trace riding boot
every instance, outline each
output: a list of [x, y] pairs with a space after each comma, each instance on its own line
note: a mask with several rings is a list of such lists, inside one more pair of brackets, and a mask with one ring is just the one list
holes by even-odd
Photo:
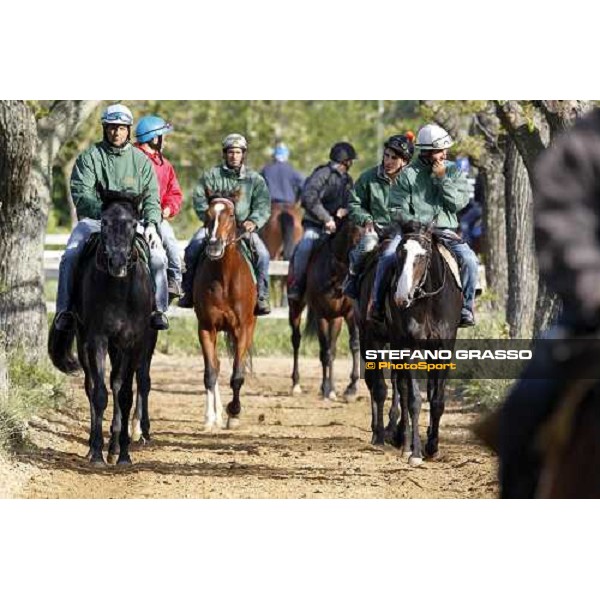
[[255, 310], [255, 314], [259, 316], [268, 314], [271, 312], [271, 308], [269, 298], [269, 282], [268, 275], [266, 276], [262, 273], [258, 273], [257, 277], [258, 281], [258, 293], [257, 304]]
[[195, 256], [185, 256], [185, 269], [183, 270], [181, 288], [183, 295], [179, 298], [178, 305], [181, 308], [193, 308], [193, 280], [199, 258], [202, 254], [202, 250]]
[[388, 267], [382, 278], [379, 287], [374, 289], [372, 293], [372, 302], [367, 317], [368, 319], [382, 324], [385, 320], [385, 309], [384, 311], [385, 294], [391, 283], [392, 269]]
[[154, 311], [151, 316], [150, 323], [151, 328], [155, 330], [165, 330], [169, 329], [169, 323], [168, 319], [164, 313], [159, 311]]

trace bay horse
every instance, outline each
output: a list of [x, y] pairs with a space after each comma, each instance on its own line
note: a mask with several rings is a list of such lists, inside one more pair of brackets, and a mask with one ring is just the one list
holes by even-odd
[[[106, 353], [111, 361], [110, 384], [113, 395], [114, 407], [108, 455], [108, 463], [131, 464], [129, 453], [130, 438], [127, 425], [133, 401], [133, 379], [138, 371], [141, 379], [148, 382], [151, 355], [156, 339], [150, 331], [150, 318], [154, 305], [154, 294], [149, 268], [142, 259], [136, 243], [136, 230], [140, 216], [139, 208], [145, 193], [116, 192], [99, 189], [102, 200], [100, 235], [96, 245], [89, 243], [84, 250], [77, 267], [73, 292], [73, 310], [76, 316], [76, 330], [68, 332], [57, 331], [52, 323], [49, 338], [49, 354], [54, 365], [64, 373], [73, 373], [82, 365], [85, 376], [85, 388], [90, 404], [91, 416], [88, 459], [93, 466], [104, 466], [103, 415], [107, 405], [108, 393], [105, 383]], [[137, 393], [146, 396], [144, 404], [147, 412], [147, 395], [150, 389], [142, 386]], [[142, 421], [149, 437], [149, 420], [146, 412]], [[78, 361], [72, 354], [73, 339], [76, 338]], [[138, 238], [146, 249], [145, 240]]]
[[[401, 225], [402, 239], [396, 251], [395, 272], [390, 289], [386, 292], [386, 314], [385, 325], [391, 349], [422, 348], [424, 343], [429, 350], [453, 350], [459, 322], [462, 303], [462, 293], [447, 263], [438, 247], [441, 241], [431, 225], [410, 221]], [[421, 398], [415, 370], [408, 370], [397, 377], [397, 385], [407, 384], [401, 395], [401, 432], [404, 447], [407, 451], [410, 437], [410, 466], [417, 466], [422, 463], [423, 455], [418, 427], [421, 405]], [[444, 370], [427, 371], [427, 398], [430, 405], [430, 416], [425, 453], [427, 457], [434, 457], [438, 452], [440, 420], [445, 408], [444, 399], [445, 388], [448, 372]], [[382, 370], [365, 370], [365, 381], [371, 393], [373, 444], [383, 444], [385, 439], [383, 411], [387, 391]]]
[[[316, 328], [320, 347], [320, 359], [322, 366], [322, 380], [320, 391], [324, 399], [334, 400], [336, 396], [333, 373], [333, 368], [336, 352], [336, 343], [344, 320], [350, 332], [349, 345], [353, 360], [350, 382], [343, 393], [347, 400], [356, 396], [360, 362], [359, 349], [359, 334], [352, 301], [342, 293], [342, 284], [348, 272], [348, 253], [358, 240], [361, 230], [352, 224], [348, 218], [339, 219], [336, 217], [337, 230], [335, 234], [326, 236], [322, 241], [318, 242], [307, 267], [307, 282], [304, 297], [300, 300], [289, 300], [289, 323], [292, 330], [291, 337], [294, 355], [292, 379], [292, 393], [297, 394], [302, 392], [299, 382], [299, 352], [301, 337], [300, 327], [303, 309], [308, 306], [308, 321], [305, 333], [312, 335]], [[293, 273], [289, 273], [288, 286], [293, 277]]]
[[272, 202], [270, 218], [260, 231], [260, 235], [264, 242], [268, 250], [272, 260], [291, 260], [294, 248], [300, 240], [303, 232], [301, 222], [301, 210], [298, 203], [293, 203]]
[[227, 408], [227, 429], [238, 428], [241, 410], [240, 391], [244, 383], [246, 363], [252, 343], [256, 320], [254, 312], [257, 299], [257, 288], [253, 278], [251, 267], [243, 254], [239, 243], [245, 234], [238, 236], [235, 215], [235, 204], [240, 194], [239, 190], [227, 193], [207, 190], [207, 196], [210, 200], [207, 215], [207, 239], [205, 252], [206, 256], [197, 264], [193, 282], [193, 303], [198, 322], [198, 334], [204, 361], [204, 383], [206, 390], [204, 429], [208, 431], [222, 427], [222, 407], [218, 382], [220, 366], [217, 350], [217, 336], [219, 331], [225, 331], [233, 357], [233, 370], [230, 381], [233, 397]]

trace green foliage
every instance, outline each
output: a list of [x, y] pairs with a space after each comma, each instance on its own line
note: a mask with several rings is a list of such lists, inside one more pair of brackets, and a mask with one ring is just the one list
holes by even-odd
[[[259, 170], [270, 160], [271, 149], [277, 140], [283, 140], [291, 149], [290, 161], [295, 168], [307, 175], [317, 166], [327, 161], [330, 147], [337, 141], [349, 141], [356, 147], [359, 157], [352, 171], [354, 177], [380, 160], [380, 144], [386, 136], [411, 129], [416, 130], [421, 122], [417, 101], [381, 101], [374, 100], [306, 101], [253, 100], [243, 101], [126, 101], [137, 119], [148, 114], [158, 114], [173, 124], [176, 130], [167, 137], [165, 156], [173, 163], [184, 192], [184, 209], [172, 223], [178, 237], [185, 240], [200, 226], [192, 207], [192, 191], [201, 172], [221, 161], [221, 142], [227, 133], [235, 131], [245, 134], [249, 142], [248, 165]], [[110, 101], [102, 103], [82, 126], [75, 138], [69, 141], [61, 151], [55, 172], [54, 207], [59, 214], [56, 222], [58, 226], [69, 227], [65, 189], [69, 173], [59, 173], [60, 169], [68, 166], [75, 156], [90, 144], [100, 139], [102, 134], [99, 119], [103, 107]]]
[[65, 377], [53, 368], [49, 362], [31, 363], [21, 354], [13, 354], [8, 360], [9, 391], [4, 397], [0, 397], [0, 449], [16, 448], [23, 443], [25, 438], [27, 420], [42, 409], [57, 407], [65, 402]]

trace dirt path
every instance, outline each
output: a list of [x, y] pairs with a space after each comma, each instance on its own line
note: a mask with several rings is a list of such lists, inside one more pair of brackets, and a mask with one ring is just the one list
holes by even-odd
[[[241, 430], [211, 434], [201, 432], [203, 409], [202, 374], [197, 357], [178, 357], [158, 355], [153, 366], [153, 392], [151, 398], [153, 444], [132, 452], [134, 466], [127, 468], [110, 467], [100, 471], [90, 468], [84, 458], [87, 443], [89, 410], [79, 379], [73, 381], [76, 402], [72, 408], [37, 418], [30, 425], [31, 448], [20, 456], [21, 466], [32, 474], [18, 496], [26, 498], [465, 498], [493, 497], [498, 493], [495, 461], [489, 452], [474, 441], [468, 428], [478, 415], [467, 412], [457, 402], [449, 402], [442, 421], [440, 459], [412, 469], [395, 449], [381, 449], [370, 446], [370, 407], [363, 382], [360, 399], [354, 403], [325, 402], [317, 398], [319, 366], [317, 360], [303, 360], [304, 396], [292, 398], [288, 396], [290, 360], [285, 358], [254, 359], [254, 376], [248, 378], [243, 391], [243, 420]], [[229, 398], [229, 361], [223, 361], [221, 384], [224, 400]], [[340, 359], [337, 374], [349, 373], [349, 363]], [[425, 406], [421, 419], [424, 437], [428, 414]]]

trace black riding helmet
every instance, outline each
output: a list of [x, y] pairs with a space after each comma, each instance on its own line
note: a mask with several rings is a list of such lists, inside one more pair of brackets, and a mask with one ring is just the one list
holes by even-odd
[[414, 145], [410, 137], [405, 135], [393, 135], [384, 144], [384, 148], [390, 149], [403, 159], [409, 162], [412, 158], [414, 153]]
[[338, 142], [332, 146], [329, 156], [330, 160], [339, 163], [350, 160], [355, 160], [357, 157], [356, 152], [354, 148], [350, 143], [344, 142]]

